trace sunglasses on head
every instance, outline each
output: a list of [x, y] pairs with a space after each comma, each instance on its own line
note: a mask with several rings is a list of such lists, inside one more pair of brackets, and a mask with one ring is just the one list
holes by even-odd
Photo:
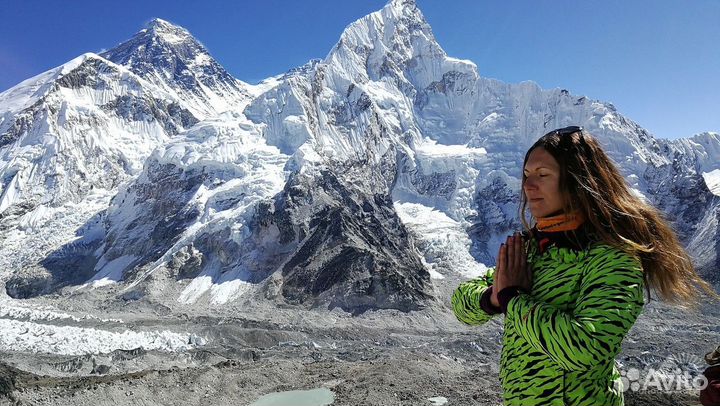
[[581, 126], [570, 126], [558, 129], [557, 129], [551, 132], [550, 134], [556, 134], [560, 136], [568, 135], [583, 131], [583, 127]]

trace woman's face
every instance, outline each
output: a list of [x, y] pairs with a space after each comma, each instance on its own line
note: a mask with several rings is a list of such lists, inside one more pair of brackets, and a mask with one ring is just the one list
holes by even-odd
[[557, 162], [550, 153], [540, 146], [531, 151], [527, 161], [523, 170], [526, 177], [523, 188], [531, 214], [536, 218], [546, 217], [558, 214], [563, 208], [563, 199], [559, 188], [560, 168]]

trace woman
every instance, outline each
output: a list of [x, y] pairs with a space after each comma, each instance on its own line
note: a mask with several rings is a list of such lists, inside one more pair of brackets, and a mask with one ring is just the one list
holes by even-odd
[[[596, 141], [579, 127], [572, 126], [547, 133], [530, 148], [524, 159], [520, 213], [526, 232], [509, 236], [500, 248], [496, 266], [483, 277], [462, 283], [453, 294], [452, 303], [456, 317], [465, 324], [480, 325], [502, 312], [505, 316], [500, 372], [505, 405], [623, 405], [620, 375], [614, 363], [624, 337], [643, 308], [643, 288], [652, 286], [666, 299], [676, 302], [696, 304], [699, 298], [698, 286], [716, 298], [713, 289], [697, 275], [688, 256], [676, 236], [657, 210], [642, 201], [632, 193], [618, 170]], [[527, 207], [536, 222], [531, 229], [525, 216]]]

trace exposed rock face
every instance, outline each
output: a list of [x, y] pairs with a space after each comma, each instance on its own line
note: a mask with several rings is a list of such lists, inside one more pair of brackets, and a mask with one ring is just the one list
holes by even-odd
[[190, 112], [177, 103], [156, 99], [145, 99], [127, 95], [123, 95], [99, 107], [106, 111], [112, 111], [118, 116], [130, 122], [139, 121], [150, 121], [157, 118], [163, 125], [166, 132], [171, 135], [175, 135], [185, 128], [188, 128], [200, 121], [193, 116]]
[[693, 261], [702, 277], [713, 283], [716, 288], [720, 288], [720, 250], [720, 238], [717, 237], [720, 235], [720, 197], [714, 196], [707, 206], [700, 219], [695, 226], [695, 233], [687, 242], [687, 246]]
[[28, 108], [21, 112], [16, 113], [12, 119], [12, 123], [8, 124], [2, 123], [0, 137], [0, 148], [4, 147], [18, 140], [22, 135], [30, 132], [35, 121], [39, 120], [42, 113], [42, 101], [39, 101]]
[[[192, 198], [208, 176], [204, 173], [186, 172], [170, 164], [161, 164], [151, 159], [145, 172], [148, 178], [132, 183], [128, 189], [121, 192], [115, 199], [133, 199], [137, 207], [138, 216], [128, 223], [122, 222], [116, 226], [110, 222], [105, 243], [107, 249], [104, 253], [106, 260], [112, 260], [129, 252], [136, 254], [137, 264], [155, 261], [170, 248], [188, 226], [194, 222], [200, 214], [200, 210], [194, 203]], [[132, 231], [140, 225], [150, 233], [139, 233]], [[121, 202], [112, 202], [110, 206], [123, 204]], [[127, 266], [132, 268], [132, 263]]]
[[353, 165], [344, 168], [344, 176], [326, 168], [312, 175], [293, 174], [283, 190], [270, 204], [261, 205], [257, 220], [261, 226], [275, 225], [280, 231], [280, 242], [295, 244], [297, 248], [285, 260], [267, 291], [267, 296], [281, 295], [288, 303], [316, 306], [321, 304], [341, 308], [350, 312], [361, 312], [369, 309], [390, 308], [408, 311], [422, 308], [431, 297], [429, 277], [407, 232], [394, 210], [389, 194], [376, 186], [383, 182], [377, 171]]
[[492, 235], [508, 235], [523, 227], [518, 218], [519, 196], [516, 190], [511, 190], [503, 177], [496, 177], [492, 182], [477, 192], [474, 199], [474, 203], [477, 208], [477, 216], [468, 219], [474, 222], [468, 229], [468, 233], [473, 242], [473, 246], [471, 252], [479, 262], [487, 264], [495, 262], [492, 250], [497, 249], [498, 244], [493, 244], [497, 241], [491, 241]]

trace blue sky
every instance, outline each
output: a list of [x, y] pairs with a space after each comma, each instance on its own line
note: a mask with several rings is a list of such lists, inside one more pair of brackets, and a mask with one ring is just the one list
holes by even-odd
[[[481, 75], [513, 83], [532, 79], [544, 88], [563, 87], [575, 94], [614, 103], [619, 111], [659, 137], [676, 138], [704, 131], [720, 131], [720, 0], [585, 0], [579, 1], [417, 0], [440, 44], [450, 56], [471, 60], [477, 64]], [[0, 26], [0, 92], [23, 80], [61, 64], [85, 52], [98, 52], [128, 39], [153, 17], [159, 17], [187, 28], [232, 75], [251, 83], [300, 65], [312, 58], [323, 58], [335, 43], [345, 26], [359, 18], [382, 7], [387, 2], [374, 0], [352, 1], [323, 0], [207, 1], [168, 0], [108, 2], [77, 0], [70, 1], [0, 0], [3, 22]]]

